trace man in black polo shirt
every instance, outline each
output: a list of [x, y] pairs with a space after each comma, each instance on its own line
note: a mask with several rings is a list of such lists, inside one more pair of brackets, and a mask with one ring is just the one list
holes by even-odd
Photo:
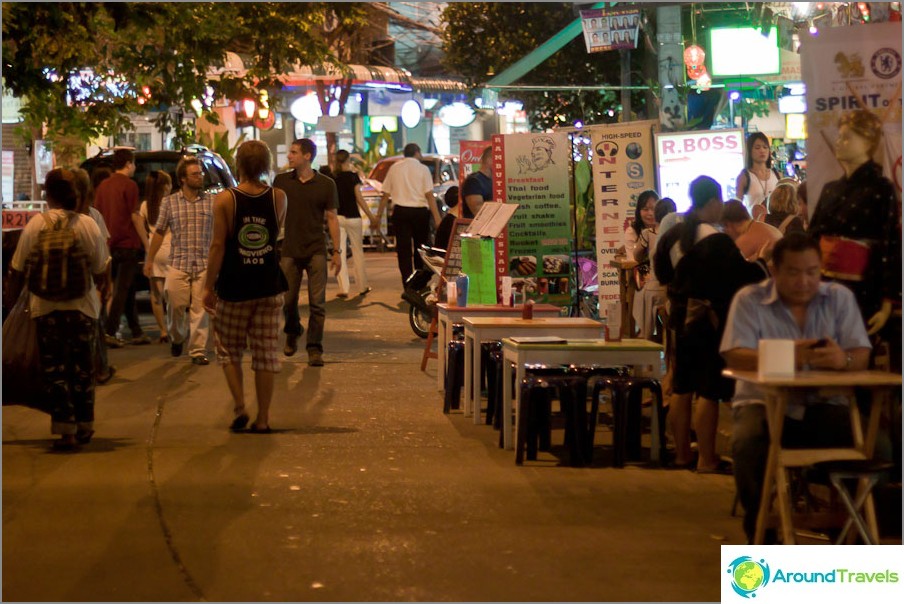
[[322, 345], [325, 317], [325, 298], [327, 279], [327, 253], [335, 274], [340, 270], [340, 258], [336, 249], [327, 250], [323, 227], [325, 220], [334, 244], [340, 240], [337, 214], [338, 202], [337, 188], [333, 180], [313, 170], [311, 164], [316, 155], [316, 145], [308, 138], [293, 141], [288, 154], [288, 163], [293, 170], [277, 175], [272, 185], [287, 192], [287, 207], [280, 265], [289, 283], [284, 306], [286, 340], [284, 354], [291, 357], [297, 350], [297, 341], [302, 332], [299, 314], [298, 302], [303, 270], [308, 274], [309, 319], [306, 344], [310, 366], [323, 366]]

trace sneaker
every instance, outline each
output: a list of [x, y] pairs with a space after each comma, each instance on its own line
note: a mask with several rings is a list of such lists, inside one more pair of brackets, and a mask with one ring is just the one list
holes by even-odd
[[181, 356], [183, 349], [183, 343], [171, 342], [171, 356], [176, 357]]
[[130, 344], [137, 345], [147, 345], [152, 343], [150, 337], [145, 334], [140, 335], [142, 336], [134, 337], [130, 340]]
[[118, 339], [114, 336], [108, 335], [104, 335], [104, 341], [108, 348], [121, 348], [125, 345], [123, 341]]
[[297, 349], [297, 344], [298, 336], [293, 334], [287, 334], [284, 349], [284, 356], [292, 356], [296, 353]]
[[340, 292], [336, 294], [336, 297], [342, 299], [348, 298], [348, 293], [342, 292]]
[[309, 366], [316, 367], [320, 367], [324, 366], [323, 356], [321, 352], [316, 350], [310, 350], [308, 353], [308, 362]]
[[209, 360], [206, 355], [200, 355], [194, 356], [190, 359], [193, 365], [204, 366], [209, 365]]

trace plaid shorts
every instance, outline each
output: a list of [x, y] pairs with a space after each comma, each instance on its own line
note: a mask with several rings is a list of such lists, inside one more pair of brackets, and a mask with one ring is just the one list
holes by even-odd
[[275, 296], [239, 302], [218, 301], [213, 322], [217, 356], [218, 362], [222, 365], [241, 362], [244, 350], [250, 346], [252, 357], [252, 370], [278, 373], [282, 369], [278, 348], [279, 324], [283, 303], [283, 293]]

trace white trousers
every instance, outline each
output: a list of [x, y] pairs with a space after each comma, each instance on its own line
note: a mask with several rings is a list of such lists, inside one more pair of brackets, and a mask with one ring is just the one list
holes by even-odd
[[337, 278], [340, 292], [348, 295], [350, 286], [348, 264], [346, 256], [347, 245], [350, 245], [355, 267], [355, 281], [359, 291], [365, 291], [368, 286], [364, 257], [363, 238], [363, 222], [361, 218], [349, 218], [338, 215], [340, 244], [339, 249], [341, 261], [341, 267]]
[[206, 271], [194, 274], [187, 273], [170, 266], [164, 284], [164, 290], [167, 303], [167, 328], [172, 342], [179, 344], [190, 338], [188, 350], [190, 356], [206, 355], [208, 335], [208, 316], [203, 306], [203, 288]]

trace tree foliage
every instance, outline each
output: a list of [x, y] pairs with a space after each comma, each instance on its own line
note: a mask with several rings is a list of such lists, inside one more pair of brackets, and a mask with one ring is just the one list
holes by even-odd
[[[445, 66], [463, 76], [473, 87], [481, 85], [548, 40], [576, 18], [572, 3], [528, 3], [486, 2], [482, 3], [449, 3], [443, 13]], [[620, 84], [620, 65], [618, 52], [588, 54], [580, 35], [520, 79], [517, 84], [544, 85], [581, 85], [592, 86]], [[567, 125], [578, 119], [588, 123], [603, 123], [615, 121], [608, 111], [618, 112], [619, 93], [611, 91], [549, 91], [540, 92], [517, 92], [517, 97], [523, 101], [531, 124], [541, 129]], [[643, 94], [632, 94], [632, 105], [636, 111], [644, 109]], [[642, 50], [632, 52], [632, 65], [640, 65]], [[639, 71], [635, 69], [634, 82], [639, 83]]]
[[[174, 127], [178, 139], [190, 134], [181, 117], [190, 110], [192, 99], [209, 100], [209, 87], [215, 96], [237, 99], [263, 88], [279, 88], [276, 76], [291, 70], [292, 64], [342, 63], [356, 45], [355, 34], [365, 23], [365, 3], [308, 3], [146, 2], [128, 3], [94, 2], [24, 3], [3, 3], [2, 42], [4, 85], [15, 95], [25, 99], [23, 110], [28, 126], [44, 125], [49, 139], [73, 136], [86, 141], [99, 135], [111, 135], [131, 127], [128, 114], [158, 111], [157, 125], [166, 131]], [[248, 72], [239, 76], [210, 77], [209, 69], [224, 66], [227, 50], [240, 54]], [[217, 120], [208, 102], [204, 108], [205, 118]], [[86, 97], [72, 103], [76, 90]], [[73, 86], [80, 73], [84, 76], [79, 86]]]

